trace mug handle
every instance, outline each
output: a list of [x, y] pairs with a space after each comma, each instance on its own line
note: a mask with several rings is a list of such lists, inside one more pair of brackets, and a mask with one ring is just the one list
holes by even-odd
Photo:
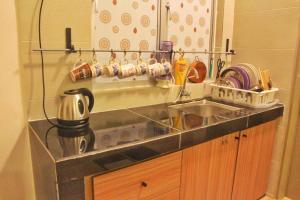
[[86, 88], [80, 88], [79, 90], [83, 95], [88, 97], [89, 99], [89, 103], [88, 107], [90, 113], [92, 109], [93, 109], [94, 103], [94, 97], [91, 91]]

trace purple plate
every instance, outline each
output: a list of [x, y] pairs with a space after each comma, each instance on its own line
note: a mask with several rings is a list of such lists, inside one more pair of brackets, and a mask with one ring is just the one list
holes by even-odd
[[243, 78], [244, 82], [243, 89], [247, 89], [246, 90], [250, 89], [250, 84], [251, 84], [249, 76], [246, 70], [240, 67], [231, 67], [237, 70], [238, 72], [239, 70], [239, 75], [240, 73]]
[[230, 82], [234, 85], [234, 89], [235, 88], [241, 89], [241, 84], [239, 80], [237, 78], [233, 77], [228, 77], [223, 80], [225, 80]]
[[[248, 74], [247, 71], [242, 68], [241, 68], [237, 66], [235, 67], [230, 67], [221, 72], [221, 77], [226, 77], [224, 78], [231, 77], [235, 77], [235, 78], [240, 80], [241, 84], [241, 89], [246, 89], [247, 91], [250, 87], [250, 79]], [[232, 71], [239, 75], [239, 78], [238, 78], [233, 75], [226, 76], [228, 72], [229, 72]]]

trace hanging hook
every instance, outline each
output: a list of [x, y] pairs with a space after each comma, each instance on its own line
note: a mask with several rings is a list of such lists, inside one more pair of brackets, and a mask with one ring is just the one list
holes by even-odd
[[153, 50], [150, 56], [151, 58], [155, 58], [156, 54], [154, 50]]
[[142, 61], [142, 55], [141, 57], [142, 53], [140, 49], [138, 53], [139, 57], [138, 55], [138, 61]]
[[112, 48], [111, 51], [111, 58], [112, 60], [116, 59], [116, 55], [113, 50]]
[[92, 53], [93, 51], [93, 57], [92, 55], [93, 62], [96, 62], [97, 58], [96, 60], [96, 52], [94, 48], [93, 47]]
[[82, 59], [81, 55], [82, 51], [81, 53], [81, 48], [79, 48], [78, 52], [77, 50], [78, 54], [79, 54], [77, 59], [73, 66], [73, 68], [74, 68], [80, 65], [81, 63], [82, 65]]
[[180, 58], [183, 58], [184, 56], [184, 52], [182, 48], [180, 48], [178, 52], [180, 56]]
[[157, 63], [156, 55], [155, 51], [151, 51], [153, 52], [150, 54], [150, 61], [149, 59], [148, 63], [151, 64]]
[[127, 61], [126, 55], [127, 53], [125, 49], [124, 50], [124, 63], [127, 64], [128, 64], [128, 59]]
[[172, 62], [175, 63], [176, 59], [176, 51], [172, 51], [172, 55], [173, 53], [172, 58]]

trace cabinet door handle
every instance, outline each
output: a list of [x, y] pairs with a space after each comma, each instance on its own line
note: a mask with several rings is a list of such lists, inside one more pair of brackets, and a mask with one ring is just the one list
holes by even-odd
[[247, 135], [245, 134], [241, 135], [245, 138], [247, 138]]
[[239, 140], [240, 139], [237, 135], [235, 138], [235, 140]]
[[142, 184], [141, 182], [142, 187], [147, 187], [149, 185], [147, 183], [143, 181]]

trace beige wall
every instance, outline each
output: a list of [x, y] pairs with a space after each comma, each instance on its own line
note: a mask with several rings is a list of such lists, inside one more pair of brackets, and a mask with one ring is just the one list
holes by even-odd
[[18, 57], [17, 34], [16, 13], [14, 1], [0, 1], [0, 22], [1, 26], [0, 49], [0, 58], [2, 65], [2, 73], [0, 73], [0, 91], [1, 95], [0, 102], [0, 166], [0, 199], [7, 200], [14, 200], [21, 199], [30, 200], [34, 199], [34, 195], [31, 162], [29, 150], [28, 139], [26, 128], [26, 122], [22, 104], [21, 91], [21, 84], [20, 77], [21, 71], [19, 66]]
[[298, 32], [300, 9], [300, 0], [273, 0], [268, 1], [254, 0], [250, 1], [246, 0], [236, 0], [233, 46], [237, 51], [237, 56], [233, 57], [233, 63], [244, 62], [252, 63], [258, 67], [267, 68], [271, 69], [272, 78], [274, 85], [280, 89], [278, 97], [285, 105], [285, 113], [277, 135], [272, 162], [272, 169], [268, 193], [274, 196], [277, 195], [278, 184], [281, 167], [281, 161], [285, 143], [290, 106], [293, 82], [295, 73]]
[[300, 189], [299, 191], [300, 183], [300, 175], [299, 171], [300, 167], [300, 125], [300, 116], [298, 119], [298, 125], [295, 140], [294, 148], [292, 156], [292, 160], [289, 178], [286, 195], [289, 198], [293, 200], [300, 200]]
[[282, 185], [281, 189], [282, 193], [286, 193], [286, 196], [294, 200], [300, 200], [300, 175], [299, 171], [300, 167], [300, 113], [300, 32], [299, 34], [298, 58], [297, 65], [297, 78], [295, 82], [293, 97], [292, 112], [291, 111], [290, 119], [287, 145], [284, 158], [285, 163], [284, 164], [283, 173], [281, 179], [281, 185]]
[[[22, 93], [24, 101], [25, 109], [27, 116], [32, 119], [37, 118], [42, 118], [41, 105], [42, 95], [41, 70], [39, 53], [32, 53], [31, 50], [38, 47], [38, 33], [37, 29], [38, 17], [38, 10], [40, 1], [36, 0], [28, 0], [26, 1], [16, 1], [18, 21], [18, 26], [20, 53], [20, 59], [22, 79]], [[42, 38], [44, 48], [65, 48], [65, 43], [64, 36], [66, 27], [72, 27], [73, 41], [75, 45], [84, 48], [90, 47], [90, 39], [91, 32], [90, 21], [91, 1], [75, 0], [71, 1], [67, 0], [54, 0], [52, 1], [44, 1], [43, 17], [42, 22]], [[47, 110], [52, 116], [56, 116], [56, 110], [57, 94], [61, 91], [71, 87], [83, 87], [81, 86], [91, 87], [91, 81], [76, 84], [72, 84], [66, 75], [79, 55], [66, 55], [63, 53], [45, 53], [45, 68], [46, 92], [46, 104]]]

